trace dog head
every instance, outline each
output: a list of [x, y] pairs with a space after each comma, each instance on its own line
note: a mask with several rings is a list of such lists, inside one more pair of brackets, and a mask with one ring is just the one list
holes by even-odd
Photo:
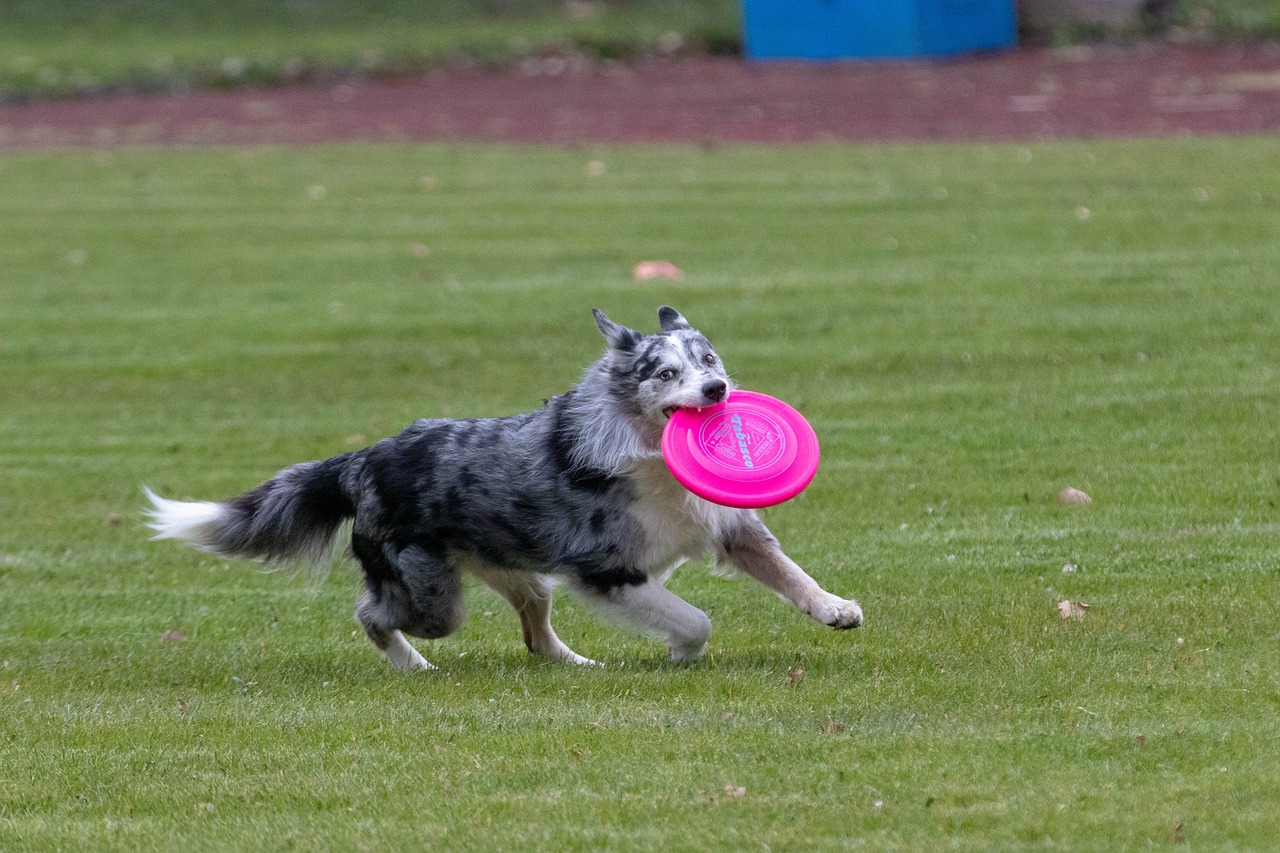
[[598, 309], [594, 310], [597, 326], [610, 345], [605, 358], [609, 372], [609, 389], [612, 396], [626, 407], [629, 413], [661, 427], [678, 408], [705, 408], [723, 401], [734, 387], [718, 356], [706, 338], [692, 327], [680, 313], [671, 307], [664, 306], [658, 312], [661, 332], [648, 336], [614, 322]]

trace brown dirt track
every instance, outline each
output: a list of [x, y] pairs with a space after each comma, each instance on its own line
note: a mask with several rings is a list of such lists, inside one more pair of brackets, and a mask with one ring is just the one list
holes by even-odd
[[1160, 136], [1187, 133], [1265, 133], [1280, 130], [1280, 45], [1176, 45], [1153, 42], [1127, 47], [1028, 49], [944, 61], [828, 64], [753, 64], [730, 59], [700, 58], [623, 66], [603, 64], [577, 67], [559, 60], [530, 62], [504, 73], [448, 72], [392, 82], [349, 82], [288, 88], [193, 92], [171, 96], [132, 94], [63, 102], [14, 104], [0, 109], [0, 150], [129, 144], [304, 144], [357, 140], [436, 140], [574, 144], [586, 142], [764, 142], [938, 140], [1025, 140], [1056, 137]]

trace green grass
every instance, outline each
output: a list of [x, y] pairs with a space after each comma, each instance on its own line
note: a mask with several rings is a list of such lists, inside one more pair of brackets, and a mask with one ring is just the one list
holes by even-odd
[[[0, 835], [2, 849], [453, 849], [710, 850], [1135, 849], [1186, 841], [1189, 849], [1263, 850], [1280, 837], [1280, 550], [1280, 295], [1277, 291], [1280, 139], [1248, 138], [982, 146], [547, 149], [399, 146], [50, 152], [0, 157]], [[710, 614], [716, 627], [705, 662], [670, 666], [658, 645], [599, 623], [565, 595], [556, 603], [559, 635], [607, 668], [583, 670], [529, 660], [510, 609], [482, 589], [468, 592], [471, 617], [457, 637], [422, 646], [440, 673], [394, 675], [355, 629], [353, 569], [315, 583], [149, 541], [140, 517], [142, 483], [174, 496], [230, 497], [293, 461], [329, 456], [395, 431], [415, 416], [508, 414], [565, 389], [602, 348], [588, 308], [648, 329], [659, 303], [675, 304], [710, 336], [742, 385], [787, 398], [810, 416], [824, 445], [823, 467], [808, 492], [766, 516], [790, 553], [831, 590], [861, 599], [869, 624], [852, 634], [823, 630], [749, 581], [726, 583], [691, 565], [671, 585]], [[629, 266], [658, 257], [684, 268], [683, 283], [633, 283]], [[1064, 507], [1053, 498], [1067, 484], [1091, 493], [1092, 506]], [[1091, 604], [1083, 622], [1058, 619], [1060, 598]]]
[[[1146, 8], [1132, 10], [1137, 19], [1128, 24], [1062, 20], [1054, 23], [1044, 21], [1046, 8], [1041, 8], [1039, 15], [1023, 12], [1019, 22], [1024, 42], [1042, 45], [1062, 45], [1100, 41], [1122, 42], [1154, 37], [1180, 43], [1200, 43], [1214, 41], [1255, 42], [1280, 38], [1280, 0], [1172, 0], [1146, 4]], [[1023, 6], [1038, 8], [1035, 0], [1028, 0]], [[1049, 12], [1063, 4], [1045, 4]], [[1130, 4], [1116, 4], [1121, 9]], [[1103, 7], [1095, 5], [1094, 12]]]
[[738, 14], [735, 0], [582, 0], [566, 3], [549, 0], [358, 0], [302, 0], [286, 3], [269, 0], [222, 0], [215, 2], [144, 0], [104, 3], [93, 0], [0, 0], [0, 92], [63, 96], [118, 86], [144, 87], [219, 86], [294, 82], [333, 74], [383, 76], [416, 73], [446, 65], [498, 65], [547, 53], [581, 53], [593, 59], [694, 51], [730, 52], [738, 50]]
[[1188, 25], [1199, 31], [1212, 33], [1222, 37], [1238, 39], [1274, 39], [1280, 36], [1280, 0], [1180, 0], [1174, 7], [1172, 19], [1175, 24]]

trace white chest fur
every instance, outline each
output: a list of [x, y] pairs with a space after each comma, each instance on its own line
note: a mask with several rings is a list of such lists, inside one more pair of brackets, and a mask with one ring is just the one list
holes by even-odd
[[752, 511], [720, 506], [695, 496], [676, 481], [660, 458], [642, 461], [628, 475], [636, 490], [637, 499], [632, 511], [646, 533], [646, 546], [642, 556], [643, 568], [647, 573], [657, 574], [667, 571], [687, 559], [698, 557], [718, 546], [728, 531], [742, 523], [744, 515]]

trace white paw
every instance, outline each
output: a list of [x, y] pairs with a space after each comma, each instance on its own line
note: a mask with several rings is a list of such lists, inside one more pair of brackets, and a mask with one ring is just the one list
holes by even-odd
[[560, 658], [564, 662], [576, 665], [603, 667], [604, 664], [570, 651], [568, 654]]
[[689, 661], [693, 661], [702, 657], [705, 651], [706, 641], [698, 643], [685, 645], [679, 644], [672, 644], [669, 648], [669, 660], [676, 662]]
[[406, 643], [402, 649], [393, 648], [388, 650], [387, 657], [393, 669], [403, 672], [412, 672], [436, 670], [435, 666], [429, 662], [415, 649]]
[[530, 649], [532, 654], [553, 660], [575, 665], [594, 666], [604, 666], [593, 660], [580, 655], [575, 652], [556, 637], [552, 636], [548, 639], [533, 643]]
[[603, 666], [603, 664], [578, 654], [562, 643], [560, 648], [547, 656], [568, 664], [587, 666]]
[[833, 595], [827, 594], [825, 599], [808, 611], [813, 618], [822, 623], [838, 630], [850, 629], [860, 627], [863, 623], [863, 613], [857, 602], [853, 600], [845, 600]]

